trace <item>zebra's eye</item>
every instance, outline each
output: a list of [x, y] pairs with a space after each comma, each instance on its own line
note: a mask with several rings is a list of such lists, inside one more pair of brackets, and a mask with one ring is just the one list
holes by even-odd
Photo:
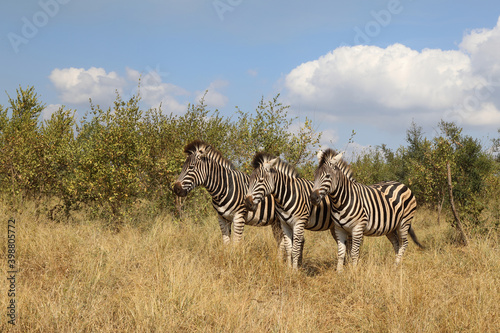
[[332, 178], [331, 177], [331, 176], [328, 172], [326, 175], [325, 173], [325, 178], [328, 179]]
[[191, 163], [188, 167], [188, 169], [192, 169], [190, 170], [194, 169], [194, 165], [192, 164]]

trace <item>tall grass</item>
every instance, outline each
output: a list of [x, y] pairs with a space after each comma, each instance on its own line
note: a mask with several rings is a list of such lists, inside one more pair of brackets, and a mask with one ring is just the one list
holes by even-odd
[[[278, 259], [274, 240], [268, 228], [246, 227], [243, 242], [238, 246], [223, 246], [216, 217], [194, 223], [189, 221], [178, 222], [166, 213], [150, 221], [145, 219], [142, 227], [124, 225], [118, 232], [102, 227], [98, 222], [56, 223], [35, 216], [28, 205], [22, 214], [16, 216], [17, 226], [17, 321], [15, 326], [8, 324], [6, 315], [2, 315], [0, 331], [35, 332], [352, 332], [500, 332], [500, 254], [497, 235], [472, 239], [469, 247], [460, 247], [450, 241], [450, 231], [447, 224], [435, 225], [436, 215], [424, 209], [419, 210], [414, 225], [417, 234], [428, 249], [421, 251], [411, 242], [400, 267], [393, 267], [394, 254], [390, 242], [385, 238], [365, 238], [358, 267], [348, 266], [341, 275], [335, 273], [336, 245], [328, 232], [307, 232], [303, 268], [297, 272], [290, 270]], [[7, 271], [5, 226], [0, 239], [2, 273]], [[7, 308], [7, 282], [2, 278], [1, 289], [1, 309]], [[9, 217], [6, 209], [1, 207], [0, 218], [6, 226]]]

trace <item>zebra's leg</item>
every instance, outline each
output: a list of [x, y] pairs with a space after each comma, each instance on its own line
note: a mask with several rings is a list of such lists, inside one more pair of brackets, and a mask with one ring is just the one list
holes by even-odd
[[341, 228], [336, 226], [335, 229], [335, 233], [337, 240], [338, 251], [337, 272], [342, 272], [345, 259], [346, 249], [346, 245], [348, 237], [348, 235], [346, 231]]
[[336, 243], [338, 243], [337, 236], [335, 231], [335, 227], [333, 226], [330, 230], [330, 232], [332, 236]]
[[292, 256], [292, 265], [293, 269], [297, 269], [301, 265], [302, 259], [302, 254], [304, 242], [304, 228], [306, 221], [300, 221], [295, 223], [293, 230]]
[[352, 233], [352, 246], [351, 255], [353, 263], [353, 266], [356, 266], [359, 258], [359, 253], [363, 240], [363, 233], [366, 222], [361, 222], [353, 228]]
[[[352, 258], [352, 236], [353, 235], [349, 234], [347, 236], [347, 243], [346, 258]], [[345, 264], [347, 264], [347, 260], [345, 260]]]
[[293, 231], [289, 225], [283, 222], [281, 222], [281, 226], [283, 231], [283, 237], [284, 235], [283, 241], [286, 253], [286, 261], [288, 266], [291, 267], [292, 265], [292, 247]]
[[298, 261], [298, 266], [300, 267], [302, 266], [303, 252], [304, 247], [305, 243], [305, 236], [303, 236], [302, 239], [301, 247], [300, 251], [300, 255]]
[[272, 231], [278, 247], [278, 251], [277, 253], [279, 260], [283, 260], [286, 253], [285, 240], [281, 224], [278, 220], [274, 220], [271, 224]]
[[[344, 266], [345, 265], [347, 264], [347, 260], [346, 259], [350, 257], [352, 243], [352, 239], [350, 235], [348, 233], [346, 243], [346, 255], [343, 261]], [[330, 230], [331, 234], [337, 244], [338, 242], [338, 241], [334, 227], [333, 226]]]
[[231, 229], [231, 225], [230, 222], [225, 219], [220, 215], [218, 215], [218, 219], [222, 234], [223, 242], [225, 244], [229, 244], [230, 242]]
[[393, 246], [395, 253], [397, 256], [399, 249], [399, 239], [398, 235], [396, 231], [394, 231], [386, 235], [386, 236], [389, 240]]
[[400, 228], [397, 232], [398, 240], [400, 245], [398, 251], [396, 255], [395, 265], [398, 266], [401, 261], [403, 255], [408, 245], [408, 225], [405, 226]]
[[241, 241], [244, 228], [245, 224], [245, 216], [244, 212], [236, 212], [233, 219], [233, 243], [238, 243]]

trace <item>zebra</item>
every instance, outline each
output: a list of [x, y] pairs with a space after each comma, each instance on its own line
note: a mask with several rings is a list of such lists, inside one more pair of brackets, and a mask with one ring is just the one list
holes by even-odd
[[245, 224], [256, 226], [271, 226], [273, 233], [281, 252], [283, 252], [283, 235], [280, 224], [275, 213], [275, 204], [273, 196], [267, 196], [255, 211], [248, 212], [244, 204], [244, 197], [249, 181], [249, 175], [235, 169], [230, 161], [223, 157], [221, 153], [206, 142], [199, 140], [195, 140], [185, 146], [184, 151], [187, 155], [181, 172], [173, 186], [173, 191], [177, 196], [184, 197], [192, 190], [199, 186], [204, 186], [212, 198], [212, 204], [217, 213], [224, 244], [231, 243], [231, 222], [233, 226], [233, 243], [237, 243], [241, 240]]
[[245, 200], [246, 207], [251, 211], [255, 210], [265, 197], [272, 194], [276, 202], [276, 212], [280, 219], [284, 237], [288, 265], [296, 269], [301, 265], [302, 254], [304, 241], [304, 229], [315, 231], [325, 231], [329, 229], [335, 241], [335, 226], [330, 206], [330, 199], [327, 195], [315, 206], [311, 205], [309, 196], [314, 182], [299, 177], [295, 168], [271, 154], [261, 152], [254, 156], [252, 163], [254, 170], [250, 177], [250, 182]]
[[410, 190], [406, 185], [394, 181], [384, 182], [369, 186], [357, 182], [351, 177], [346, 176], [341, 170], [346, 168], [346, 164], [342, 159], [342, 153], [338, 154], [333, 149], [327, 149], [325, 152], [318, 154], [319, 165], [314, 175], [314, 186], [311, 193], [310, 198], [313, 205], [320, 205], [326, 197], [330, 197], [332, 204], [332, 213], [334, 217], [338, 248], [338, 254], [337, 271], [342, 272], [346, 249], [346, 240], [352, 236], [351, 254], [354, 267], [357, 263], [361, 244], [364, 236], [386, 236], [392, 244], [396, 255], [395, 266], [399, 264], [408, 244], [408, 234], [419, 247], [424, 248], [418, 240], [412, 228], [411, 223], [417, 206], [415, 198]]

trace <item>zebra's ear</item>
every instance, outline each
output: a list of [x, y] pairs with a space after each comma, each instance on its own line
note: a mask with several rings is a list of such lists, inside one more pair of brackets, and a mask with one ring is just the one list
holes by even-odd
[[320, 163], [323, 157], [324, 153], [322, 150], [321, 150], [319, 150], [317, 154], [317, 158]]
[[263, 166], [266, 172], [270, 172], [272, 168], [276, 165], [279, 159], [277, 156], [276, 158], [275, 158], [264, 163]]
[[200, 148], [198, 156], [200, 159], [206, 157], [207, 153], [213, 148], [209, 145], [208, 146], [201, 148]]
[[331, 161], [332, 161], [332, 165], [334, 165], [338, 164], [338, 162], [342, 159], [343, 153], [344, 152], [342, 152], [338, 154], [334, 157], [333, 158]]
[[279, 157], [277, 157], [269, 161], [271, 167], [275, 167], [277, 164], [279, 160]]

